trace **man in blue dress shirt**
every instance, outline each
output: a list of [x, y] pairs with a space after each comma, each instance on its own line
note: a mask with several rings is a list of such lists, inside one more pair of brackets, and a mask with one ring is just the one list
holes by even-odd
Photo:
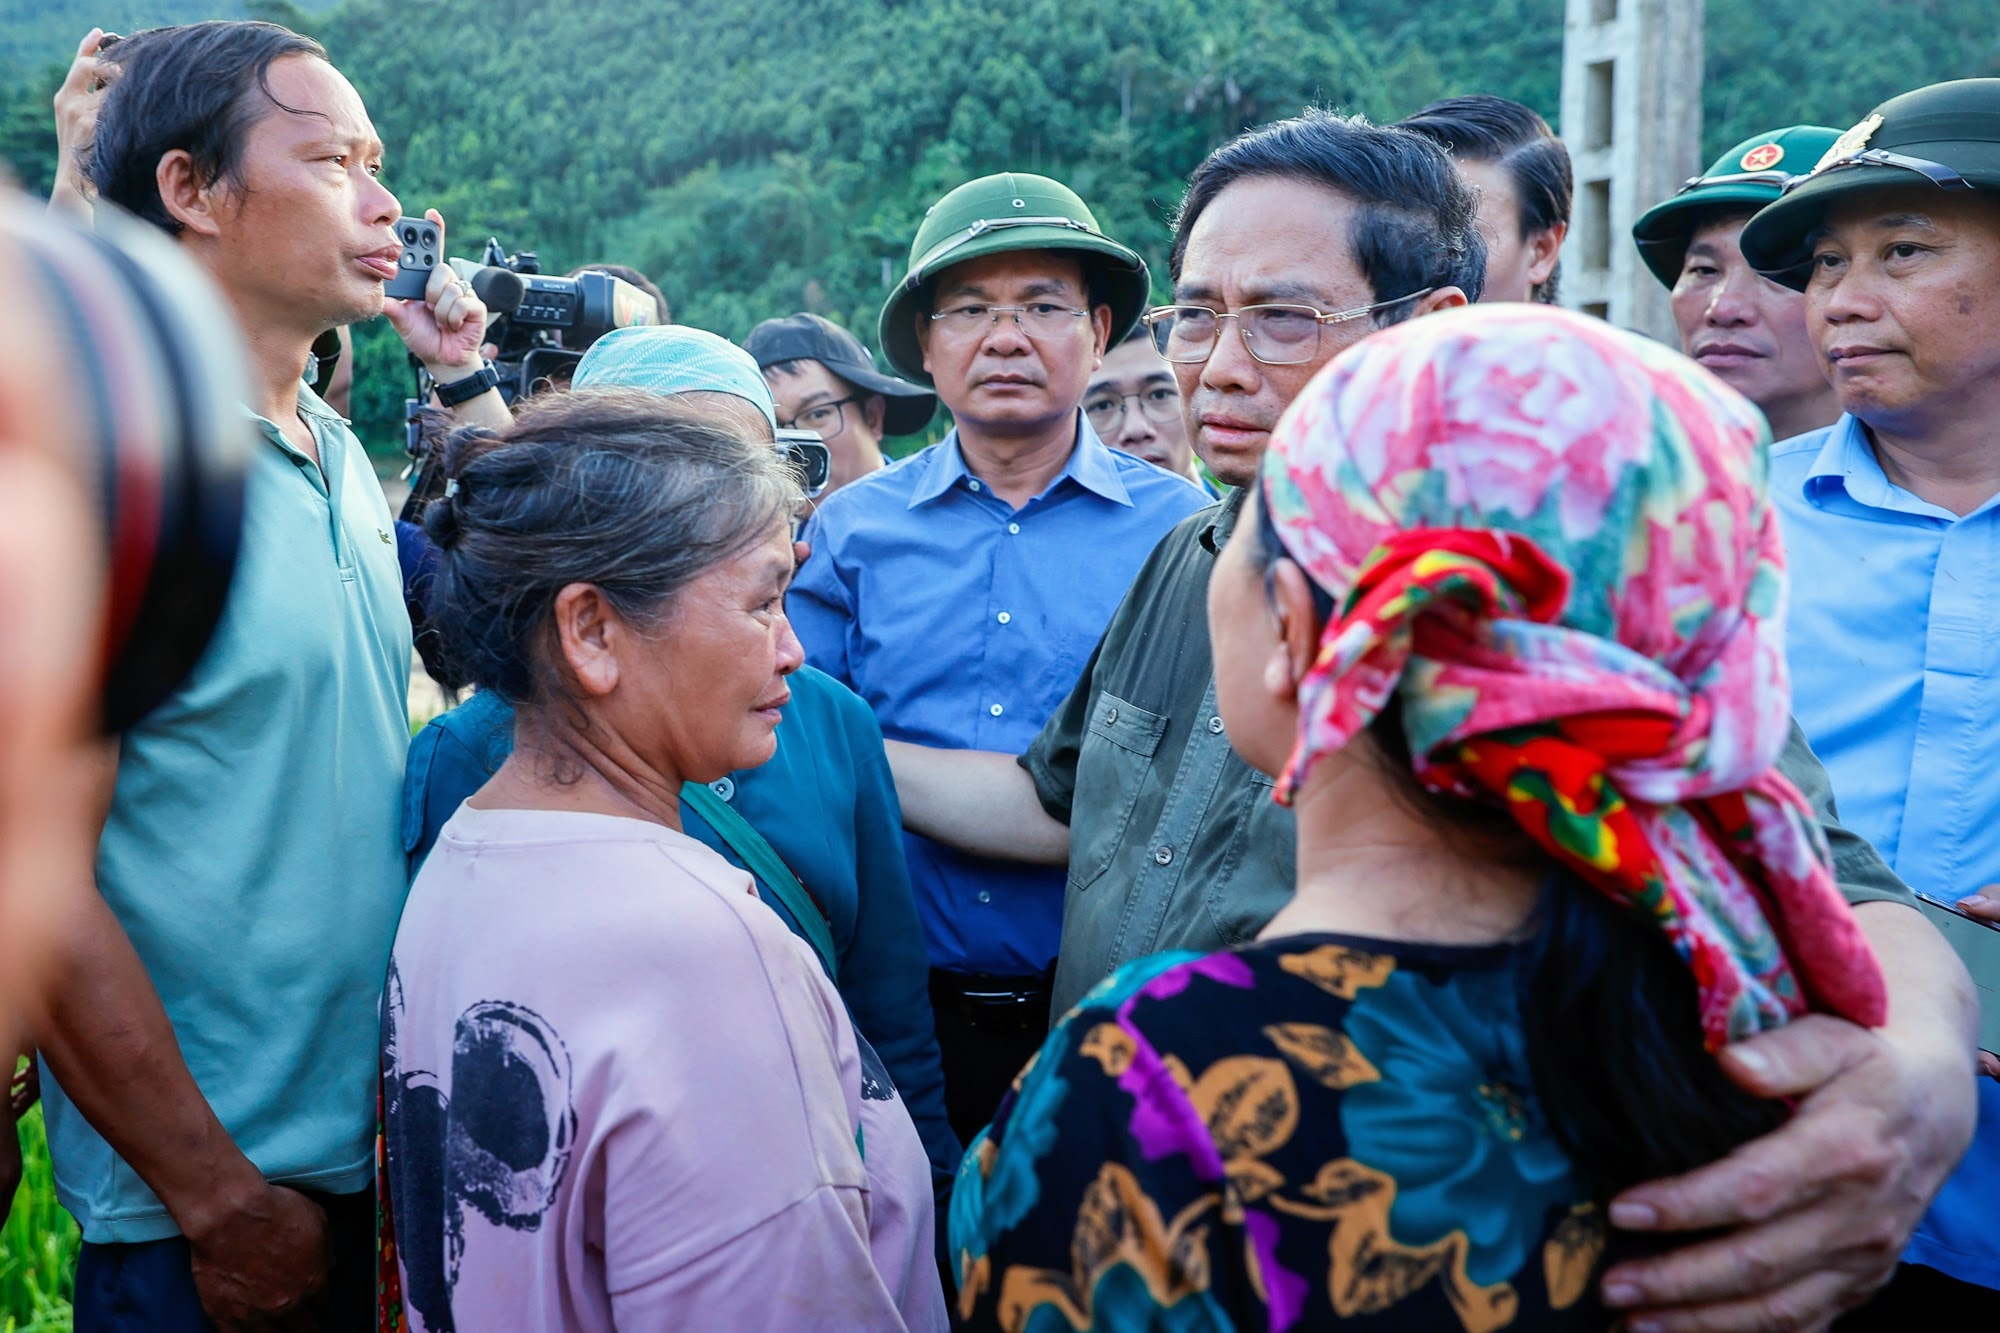
[[[1135, 252], [1104, 235], [1084, 202], [1058, 181], [1011, 172], [960, 185], [929, 210], [912, 247], [908, 273], [882, 309], [879, 344], [897, 373], [934, 387], [957, 423], [943, 442], [848, 486], [823, 503], [803, 536], [813, 550], [794, 583], [787, 607], [811, 663], [851, 687], [874, 707], [886, 736], [931, 746], [1020, 752], [1070, 689], [1137, 570], [1162, 536], [1208, 500], [1194, 483], [1101, 443], [1078, 408], [1107, 347], [1134, 324], [1149, 295], [1147, 268]], [[1050, 978], [1059, 940], [1065, 876], [1061, 869], [982, 860], [910, 835], [909, 865], [929, 954], [949, 1119], [963, 1137], [979, 1129], [1047, 1030]]]
[[[1843, 821], [1869, 839], [1916, 892], [1948, 903], [2000, 878], [2000, 490], [2000, 78], [1940, 84], [1892, 99], [1835, 143], [1808, 179], [1754, 217], [1740, 238], [1744, 255], [1759, 272], [1805, 293], [1807, 324], [1845, 411], [1835, 424], [1774, 446], [1771, 489], [1784, 521], [1793, 588], [1788, 642], [1796, 714], [1830, 772]], [[1903, 1275], [1867, 1313], [1906, 1327], [2000, 1328], [2000, 1082], [1984, 1078], [1979, 1134], [1911, 1242]]]

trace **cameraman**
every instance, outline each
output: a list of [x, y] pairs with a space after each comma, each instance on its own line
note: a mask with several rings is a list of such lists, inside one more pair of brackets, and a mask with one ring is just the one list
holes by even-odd
[[[110, 50], [118, 71], [98, 108], [89, 161], [95, 195], [163, 228], [213, 277], [234, 310], [253, 358], [250, 410], [261, 438], [248, 481], [241, 552], [221, 627], [192, 677], [103, 761], [93, 796], [102, 818], [94, 885], [58, 943], [40, 1025], [49, 1129], [60, 1197], [84, 1230], [75, 1293], [77, 1329], [369, 1328], [374, 1317], [373, 1156], [379, 993], [404, 889], [398, 822], [411, 645], [388, 509], [358, 439], [301, 381], [315, 337], [384, 310], [383, 283], [396, 271], [398, 202], [379, 181], [381, 146], [359, 97], [313, 41], [268, 23], [212, 22], [140, 33]], [[391, 305], [389, 319], [470, 420], [506, 417], [477, 357], [486, 312], [465, 286], [440, 267], [423, 301]]]

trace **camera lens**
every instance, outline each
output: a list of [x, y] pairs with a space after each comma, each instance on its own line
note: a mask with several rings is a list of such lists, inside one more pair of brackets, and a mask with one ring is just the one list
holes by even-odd
[[107, 582], [100, 638], [100, 723], [106, 732], [124, 731], [165, 700], [192, 672], [222, 614], [240, 540], [245, 471], [254, 445], [243, 356], [232, 316], [208, 280], [161, 233], [100, 202], [90, 232], [56, 223], [23, 202], [0, 203], [0, 243], [14, 250], [37, 281], [28, 285], [43, 309], [30, 315], [64, 351], [71, 383], [53, 387], [70, 405], [71, 437], [56, 444], [72, 458], [96, 498]]

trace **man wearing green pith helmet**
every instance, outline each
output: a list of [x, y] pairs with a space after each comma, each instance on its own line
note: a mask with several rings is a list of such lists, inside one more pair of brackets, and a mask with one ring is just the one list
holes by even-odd
[[1755, 135], [1727, 151], [1702, 174], [1641, 216], [1632, 230], [1643, 262], [1671, 292], [1671, 306], [1684, 352], [1757, 404], [1767, 417], [1775, 441], [1831, 425], [1840, 414], [1839, 404], [1806, 328], [1804, 296], [1757, 273], [1745, 261], [1737, 240], [1751, 216], [1780, 197], [1787, 184], [1810, 173], [1840, 135], [1834, 128], [1800, 125]]
[[[878, 342], [896, 374], [933, 388], [956, 422], [943, 442], [850, 484], [824, 501], [803, 536], [812, 549], [788, 596], [788, 612], [812, 664], [851, 687], [874, 708], [887, 738], [935, 748], [1022, 752], [1072, 686], [1135, 574], [1162, 536], [1208, 501], [1191, 481], [1102, 443], [1079, 408], [1094, 369], [1137, 320], [1150, 292], [1146, 266], [1135, 252], [1104, 234], [1085, 202], [1056, 180], [1006, 172], [966, 183], [936, 202], [917, 229], [906, 275], [882, 308]], [[910, 834], [906, 854], [932, 968], [931, 986], [950, 1122], [967, 1139], [988, 1121], [1012, 1079], [1046, 1034], [1066, 877], [1062, 868], [978, 858]]]

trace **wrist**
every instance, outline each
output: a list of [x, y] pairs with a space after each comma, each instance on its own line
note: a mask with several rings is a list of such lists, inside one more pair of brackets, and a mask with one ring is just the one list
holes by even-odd
[[477, 374], [488, 363], [476, 351], [468, 358], [454, 362], [425, 362], [424, 367], [438, 385], [445, 385], [466, 379]]
[[199, 1188], [171, 1198], [162, 1195], [162, 1201], [181, 1234], [197, 1246], [226, 1229], [253, 1210], [270, 1187], [255, 1166], [238, 1151], [235, 1161], [204, 1178]]
[[482, 360], [469, 372], [449, 380], [433, 375], [436, 381], [434, 393], [438, 404], [446, 408], [456, 409], [499, 388], [500, 378], [496, 370], [491, 364]]

